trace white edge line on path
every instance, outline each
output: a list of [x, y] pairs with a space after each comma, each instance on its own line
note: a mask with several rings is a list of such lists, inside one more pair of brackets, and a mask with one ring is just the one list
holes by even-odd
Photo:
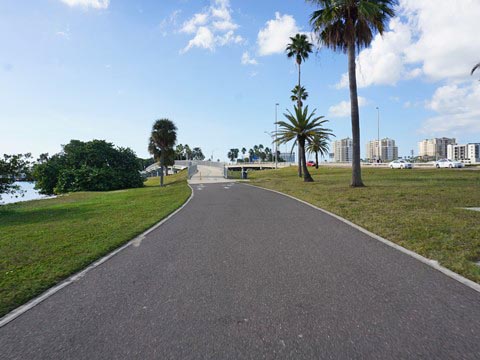
[[371, 237], [401, 252], [410, 256], [435, 269], [480, 293], [480, 284], [470, 280], [440, 265], [438, 261], [426, 258], [416, 253], [390, 241], [359, 226], [333, 213], [290, 195], [278, 191], [250, 184], [242, 183], [245, 185], [268, 191], [276, 193], [300, 202], [335, 218], [350, 226]]
[[184, 204], [172, 213], [162, 220], [136, 237], [120, 247], [89, 265], [88, 267], [73, 275], [64, 280], [33, 299], [13, 310], [0, 319], [0, 328], [12, 321], [24, 313], [28, 311], [65, 287], [77, 281], [87, 274], [90, 271], [99, 266], [130, 246], [141, 241], [151, 232], [155, 230], [162, 225], [179, 212], [191, 201], [194, 196], [194, 189], [188, 184], [191, 190], [191, 195]]

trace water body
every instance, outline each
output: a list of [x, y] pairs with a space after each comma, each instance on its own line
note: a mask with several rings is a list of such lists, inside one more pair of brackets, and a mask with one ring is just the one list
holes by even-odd
[[23, 192], [23, 196], [19, 195], [20, 193], [16, 194], [19, 197], [15, 197], [15, 194], [12, 195], [10, 194], [2, 194], [0, 198], [0, 205], [18, 202], [35, 200], [47, 198], [52, 198], [53, 196], [44, 195], [40, 194], [37, 190], [34, 189], [35, 183], [33, 182], [16, 182], [15, 185], [18, 185]]

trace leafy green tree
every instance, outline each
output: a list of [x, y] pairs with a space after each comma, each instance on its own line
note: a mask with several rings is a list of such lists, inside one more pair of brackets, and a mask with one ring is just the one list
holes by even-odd
[[175, 149], [175, 159], [178, 160], [186, 160], [185, 157], [184, 153], [185, 151], [184, 146], [182, 144], [178, 144]]
[[248, 151], [249, 155], [249, 162], [252, 162], [255, 155], [255, 151], [253, 149], [249, 149]]
[[202, 161], [205, 159], [205, 156], [202, 151], [200, 147], [196, 147], [192, 150], [191, 155], [191, 159], [195, 160]]
[[292, 94], [291, 97], [290, 97], [293, 102], [297, 102], [298, 104], [298, 97], [300, 96], [301, 104], [303, 107], [303, 101], [305, 101], [308, 97], [309, 95], [305, 88], [305, 87], [302, 86], [299, 90], [298, 85], [296, 85], [291, 91]]
[[231, 148], [233, 149], [230, 149], [227, 155], [228, 158], [233, 162], [238, 158], [239, 150], [240, 149], [235, 148]]
[[388, 20], [395, 15], [394, 5], [398, 4], [396, 0], [306, 0], [320, 6], [320, 8], [312, 13], [310, 21], [318, 37], [320, 43], [335, 51], [339, 50], [348, 54], [348, 70], [351, 106], [351, 114], [353, 149], [352, 174], [351, 187], [357, 187], [364, 186], [361, 176], [359, 112], [355, 61], [356, 51], [370, 45], [376, 32], [383, 34]]
[[306, 165], [305, 146], [307, 141], [311, 142], [315, 136], [322, 134], [331, 135], [331, 130], [323, 127], [323, 125], [329, 120], [324, 120], [324, 116], [315, 117], [315, 109], [309, 114], [307, 105], [304, 110], [295, 106], [294, 107], [294, 115], [289, 111], [284, 115], [288, 121], [279, 121], [278, 123], [279, 129], [277, 141], [282, 144], [293, 140], [298, 144], [299, 150], [299, 155], [302, 159], [303, 174], [304, 182], [313, 182], [313, 179], [310, 174]]
[[188, 144], [187, 143], [184, 147], [184, 152], [186, 161], [187, 160], [192, 160], [193, 158], [193, 152]]
[[329, 139], [329, 135], [327, 134], [321, 133], [317, 133], [311, 140], [308, 144], [306, 148], [307, 152], [314, 153], [315, 153], [316, 165], [316, 169], [318, 169], [319, 165], [319, 160], [318, 156], [319, 154], [323, 156], [324, 156], [328, 155], [329, 145], [328, 143]]
[[160, 161], [161, 172], [160, 173], [160, 185], [164, 187], [164, 170], [167, 165], [168, 157], [171, 155], [177, 139], [177, 133], [176, 135], [177, 128], [171, 120], [167, 119], [161, 119], [156, 121], [153, 125], [148, 148], [149, 152], [153, 155], [155, 159]]
[[138, 187], [143, 187], [143, 180], [140, 174], [141, 164], [132, 149], [119, 147], [115, 148], [113, 144], [102, 140], [93, 140], [89, 142], [84, 142], [77, 140], [71, 140], [69, 144], [63, 145], [63, 151], [50, 157], [45, 153], [33, 167], [33, 176], [36, 181], [36, 187], [41, 193], [48, 194], [81, 191], [104, 191]]
[[1, 194], [13, 194], [22, 195], [19, 191], [19, 187], [14, 184], [17, 178], [24, 176], [29, 172], [29, 168], [31, 155], [29, 154], [22, 154], [10, 155], [4, 154], [2, 159], [0, 157], [0, 200], [1, 198]]

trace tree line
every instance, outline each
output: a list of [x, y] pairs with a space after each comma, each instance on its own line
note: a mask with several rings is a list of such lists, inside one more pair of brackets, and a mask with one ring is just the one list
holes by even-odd
[[[228, 151], [227, 155], [228, 159], [232, 162], [252, 162], [256, 161], [269, 162], [275, 161], [275, 153], [272, 149], [261, 144], [255, 145], [247, 151], [246, 147], [242, 147], [240, 151], [238, 148], [233, 148]], [[286, 160], [281, 159], [279, 150], [277, 153], [278, 161], [283, 162]], [[240, 158], [240, 153], [242, 154]]]

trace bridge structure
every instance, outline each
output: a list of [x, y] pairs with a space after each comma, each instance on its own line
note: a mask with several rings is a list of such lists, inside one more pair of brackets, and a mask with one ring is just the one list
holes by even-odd
[[[219, 182], [221, 178], [228, 179], [229, 177], [229, 171], [238, 171], [261, 170], [280, 168], [288, 167], [296, 164], [287, 162], [283, 162], [275, 164], [275, 162], [266, 162], [244, 163], [229, 164], [224, 162], [189, 160], [176, 160], [173, 166], [168, 167], [169, 171], [174, 173], [188, 168], [188, 179], [196, 183], [205, 182]], [[158, 176], [160, 172], [160, 163], [155, 163], [146, 168], [143, 173], [149, 176]]]

